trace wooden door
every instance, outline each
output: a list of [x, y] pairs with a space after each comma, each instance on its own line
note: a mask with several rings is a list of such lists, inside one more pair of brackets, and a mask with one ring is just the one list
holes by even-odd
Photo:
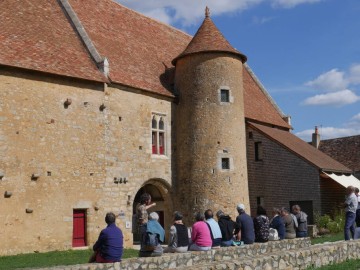
[[86, 210], [82, 209], [74, 209], [73, 212], [73, 233], [72, 246], [75, 247], [79, 247], [86, 246]]

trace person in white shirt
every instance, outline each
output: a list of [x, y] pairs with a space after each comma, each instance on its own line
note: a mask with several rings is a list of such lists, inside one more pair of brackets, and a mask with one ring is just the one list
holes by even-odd
[[356, 212], [356, 220], [355, 218], [356, 226], [359, 227], [360, 227], [360, 199], [359, 188], [355, 188], [355, 195], [357, 196], [358, 202], [358, 206]]
[[355, 194], [355, 188], [352, 186], [348, 186], [346, 190], [347, 195], [345, 201], [343, 205], [345, 208], [346, 213], [345, 220], [344, 233], [345, 241], [346, 241], [350, 240], [349, 229], [351, 232], [352, 238], [354, 238], [355, 230], [355, 224], [356, 212], [358, 205], [358, 199]]

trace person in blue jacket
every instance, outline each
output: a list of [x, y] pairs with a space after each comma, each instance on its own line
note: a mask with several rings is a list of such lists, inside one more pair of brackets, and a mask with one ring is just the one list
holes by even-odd
[[285, 239], [285, 225], [283, 220], [281, 216], [281, 210], [278, 208], [273, 208], [273, 213], [272, 211], [273, 217], [270, 222], [270, 228], [276, 229], [278, 233], [278, 235], [280, 239], [281, 240]]
[[114, 213], [110, 212], [106, 214], [105, 221], [107, 223], [107, 227], [102, 230], [97, 241], [93, 246], [94, 254], [90, 259], [90, 262], [105, 263], [117, 262], [121, 261], [122, 256], [123, 252], [123, 234], [120, 228], [117, 227], [115, 223], [116, 217]]

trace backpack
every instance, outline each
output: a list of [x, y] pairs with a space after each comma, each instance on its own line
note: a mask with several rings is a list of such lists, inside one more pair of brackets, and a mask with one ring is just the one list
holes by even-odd
[[159, 244], [159, 242], [158, 238], [156, 234], [153, 234], [149, 232], [144, 232], [143, 241], [144, 239], [143, 250], [146, 251], [154, 251]]
[[270, 228], [269, 231], [269, 241], [275, 241], [279, 240], [279, 238], [278, 231], [276, 229], [272, 228]]

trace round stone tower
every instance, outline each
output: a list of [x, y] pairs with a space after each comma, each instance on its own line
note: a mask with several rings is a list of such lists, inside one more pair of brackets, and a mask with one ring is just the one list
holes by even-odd
[[235, 217], [237, 203], [244, 203], [249, 208], [249, 202], [246, 151], [245, 128], [243, 93], [243, 63], [247, 60], [246, 56], [233, 48], [220, 32], [209, 17], [209, 11], [207, 7], [204, 21], [184, 52], [174, 59], [173, 63], [175, 67], [175, 90], [179, 97], [175, 113], [175, 139], [174, 146], [175, 166], [174, 195], [175, 207], [185, 214], [187, 222], [193, 222], [193, 212], [198, 211], [203, 211], [209, 208], [215, 212], [221, 210]]

